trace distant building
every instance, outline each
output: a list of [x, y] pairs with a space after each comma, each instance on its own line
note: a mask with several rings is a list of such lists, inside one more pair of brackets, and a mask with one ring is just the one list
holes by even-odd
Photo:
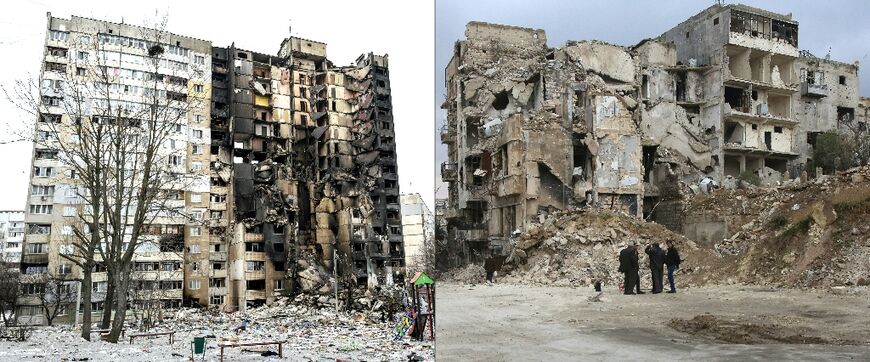
[[22, 245], [24, 237], [24, 211], [13, 211], [5, 210], [0, 212], [0, 259], [17, 267], [20, 261], [22, 252]]
[[421, 271], [430, 272], [434, 262], [434, 215], [432, 214], [419, 193], [401, 195], [403, 230], [403, 235], [405, 248], [404, 250], [407, 269], [411, 272]]

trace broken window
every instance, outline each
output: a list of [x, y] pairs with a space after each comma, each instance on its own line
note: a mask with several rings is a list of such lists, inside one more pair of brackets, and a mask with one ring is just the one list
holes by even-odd
[[643, 182], [651, 182], [651, 176], [653, 171], [657, 146], [642, 146], [643, 158], [643, 165], [644, 167]]
[[745, 113], [749, 113], [749, 108], [748, 104], [750, 103], [747, 98], [746, 92], [740, 88], [729, 87], [725, 87], [725, 100], [728, 105], [734, 110]]
[[[649, 97], [649, 89], [650, 85], [649, 82], [649, 76], [645, 74], [643, 76], [642, 74], [641, 96], [642, 99], [648, 99]], [[577, 98], [575, 100], [575, 105], [579, 106], [580, 96], [581, 95], [577, 94]]]
[[686, 88], [687, 89], [686, 83], [687, 85], [687, 74], [681, 72], [676, 75], [675, 83], [676, 93], [676, 98], [678, 102], [687, 102]]
[[492, 103], [493, 108], [497, 110], [503, 110], [508, 107], [509, 101], [509, 95], [507, 91], [501, 91], [495, 95], [495, 98]]
[[61, 121], [61, 115], [53, 114], [41, 114], [39, 118], [40, 122], [53, 123], [60, 123]]
[[245, 251], [248, 252], [263, 252], [265, 248], [263, 242], [246, 242], [245, 245]]
[[400, 217], [399, 216], [398, 212], [390, 210], [388, 210], [386, 216], [388, 220], [396, 220]]
[[63, 98], [61, 97], [57, 97], [43, 96], [42, 99], [44, 105], [49, 106], [60, 106], [63, 100]]
[[472, 186], [482, 186], [484, 179], [484, 173], [481, 169], [481, 156], [470, 156], [467, 161], [468, 165], [467, 171], [472, 173]]
[[837, 120], [840, 122], [848, 123], [852, 121], [854, 118], [854, 108], [846, 107], [837, 107]]
[[66, 71], [66, 66], [67, 65], [59, 63], [47, 62], [45, 64], [45, 71], [63, 73], [67, 72]]
[[846, 77], [842, 75], [840, 76], [839, 77], [839, 84], [842, 85], [846, 85]]

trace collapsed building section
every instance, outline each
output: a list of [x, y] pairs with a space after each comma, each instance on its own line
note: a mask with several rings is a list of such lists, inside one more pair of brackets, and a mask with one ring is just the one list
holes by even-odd
[[277, 57], [229, 47], [214, 49], [213, 78], [223, 97], [213, 97], [213, 107], [224, 109], [228, 118], [213, 122], [213, 151], [219, 169], [228, 171], [212, 175], [213, 187], [227, 188], [227, 196], [216, 194], [217, 198], [232, 198], [231, 211], [212, 210], [215, 216], [212, 227], [225, 229], [225, 239], [215, 241], [214, 250], [226, 249], [230, 263], [222, 266], [229, 278], [223, 285], [229, 286], [226, 303], [235, 306], [269, 303], [285, 292], [327, 292], [333, 289], [333, 274], [343, 276], [342, 285], [372, 287], [391, 284], [402, 279], [404, 260], [396, 160], [387, 57], [364, 53], [352, 66], [336, 67], [326, 58], [326, 44], [293, 37], [284, 40]]
[[[441, 165], [441, 180], [448, 183], [448, 198], [444, 209], [449, 243], [441, 268], [461, 265], [505, 252], [513, 235], [556, 210], [587, 206], [605, 208], [656, 221], [679, 232], [685, 223], [684, 202], [687, 196], [747, 175], [757, 175], [765, 185], [799, 177], [811, 158], [813, 134], [838, 128], [861, 112], [857, 88], [857, 66], [816, 58], [797, 49], [797, 22], [786, 16], [742, 5], [714, 5], [656, 38], [647, 39], [629, 48], [596, 41], [570, 41], [558, 48], [548, 47], [544, 30], [475, 22], [466, 25], [466, 38], [455, 43], [452, 59], [445, 70], [446, 100], [442, 105], [447, 115], [440, 136], [448, 151], [448, 161]], [[826, 71], [838, 84], [823, 80]], [[826, 87], [837, 87], [830, 97]]]

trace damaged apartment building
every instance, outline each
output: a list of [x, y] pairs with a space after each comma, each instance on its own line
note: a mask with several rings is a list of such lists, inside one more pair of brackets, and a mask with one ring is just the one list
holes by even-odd
[[439, 136], [448, 149], [448, 160], [441, 165], [441, 179], [449, 185], [444, 216], [448, 223], [447, 267], [505, 252], [510, 237], [553, 211], [588, 205], [648, 218], [680, 231], [682, 224], [682, 200], [687, 192], [704, 190], [704, 179], [722, 183], [749, 171], [770, 184], [800, 176], [810, 158], [816, 133], [837, 129], [844, 122], [860, 122], [866, 100], [858, 97], [857, 65], [822, 59], [798, 50], [798, 23], [789, 17], [742, 5], [714, 5], [656, 38], [646, 39], [629, 48], [596, 41], [570, 41], [558, 48], [548, 47], [544, 30], [476, 22], [466, 25], [466, 39], [455, 42], [452, 59], [445, 70], [446, 98], [442, 105], [447, 115]]
[[[363, 54], [350, 65], [337, 67], [327, 58], [326, 44], [297, 37], [285, 38], [275, 55], [212, 45], [210, 41], [166, 33], [165, 62], [153, 75], [143, 60], [151, 45], [144, 34], [155, 30], [74, 16], [67, 20], [49, 15], [41, 80], [43, 105], [37, 126], [39, 137], [49, 137], [59, 142], [74, 142], [70, 135], [50, 135], [41, 122], [72, 122], [54, 89], [71, 77], [87, 78], [95, 56], [110, 60], [112, 98], [122, 102], [143, 102], [143, 82], [153, 76], [166, 80], [167, 98], [202, 97], [201, 105], [191, 107], [171, 138], [173, 170], [180, 177], [201, 181], [165, 194], [188, 215], [160, 217], [145, 227], [145, 242], [136, 250], [132, 268], [138, 289], [150, 291], [164, 309], [186, 305], [218, 306], [229, 311], [271, 302], [280, 295], [332, 291], [336, 278], [342, 287], [376, 287], [403, 281], [404, 254], [388, 63], [387, 55]], [[59, 255], [70, 250], [71, 224], [82, 207], [76, 187], [78, 180], [43, 143], [34, 143], [33, 164], [25, 215], [21, 270], [23, 275], [61, 275], [72, 285], [82, 276], [79, 268]], [[44, 323], [36, 295], [22, 295], [19, 315], [30, 323]], [[100, 315], [107, 281], [105, 268], [98, 265], [93, 277], [94, 313]], [[72, 320], [75, 316], [71, 308], [57, 320]], [[182, 251], [170, 250], [172, 245], [183, 245]], [[133, 297], [132, 306], [146, 302]]]

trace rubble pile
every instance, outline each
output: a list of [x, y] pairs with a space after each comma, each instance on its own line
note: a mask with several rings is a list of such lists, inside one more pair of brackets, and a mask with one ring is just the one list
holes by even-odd
[[870, 214], [870, 167], [860, 167], [803, 182], [790, 182], [776, 188], [757, 188], [716, 191], [690, 200], [686, 209], [688, 214], [714, 217], [725, 223], [728, 233], [726, 237], [713, 245], [720, 258], [711, 262], [712, 267], [704, 273], [697, 273], [689, 278], [695, 283], [704, 284], [715, 282], [728, 284], [739, 283], [796, 287], [818, 287], [863, 285], [870, 284], [870, 226], [866, 222]]
[[441, 279], [445, 281], [466, 284], [475, 284], [484, 282], [486, 273], [484, 267], [478, 264], [470, 264], [463, 267], [451, 270], [444, 274]]
[[587, 286], [599, 281], [606, 285], [617, 285], [622, 283], [623, 275], [618, 272], [618, 253], [625, 246], [636, 241], [640, 244], [641, 285], [647, 287], [649, 283], [648, 261], [643, 251], [644, 245], [655, 242], [663, 243], [668, 239], [673, 239], [685, 262], [683, 266], [684, 273], [692, 273], [699, 267], [693, 263], [716, 256], [711, 250], [698, 247], [694, 242], [657, 224], [607, 210], [589, 208], [556, 213], [535, 224], [524, 234], [517, 239], [503, 269], [507, 273], [501, 280], [505, 282], [562, 286]]
[[[44, 327], [36, 329], [28, 342], [0, 342], [0, 360], [11, 360], [43, 358], [50, 360], [69, 360], [114, 361], [122, 359], [132, 361], [171, 360], [186, 360], [190, 353], [190, 342], [195, 336], [207, 337], [207, 359], [216, 359], [218, 352], [217, 343], [225, 340], [252, 341], [285, 341], [283, 353], [292, 360], [369, 360], [378, 361], [411, 360], [434, 360], [434, 341], [419, 342], [406, 337], [400, 340], [394, 340], [394, 316], [386, 313], [391, 304], [382, 297], [371, 296], [358, 298], [352, 313], [336, 313], [333, 297], [300, 295], [293, 299], [284, 298], [269, 306], [250, 308], [246, 312], [225, 313], [212, 309], [181, 309], [170, 315], [149, 331], [174, 330], [176, 342], [170, 346], [164, 338], [137, 338], [132, 345], [125, 343], [113, 344], [101, 341], [87, 342], [78, 337], [80, 331], [71, 327]], [[276, 347], [257, 347], [231, 348], [224, 350], [229, 358], [261, 358], [272, 355], [277, 360]], [[127, 335], [134, 333], [135, 327], [126, 330]]]

